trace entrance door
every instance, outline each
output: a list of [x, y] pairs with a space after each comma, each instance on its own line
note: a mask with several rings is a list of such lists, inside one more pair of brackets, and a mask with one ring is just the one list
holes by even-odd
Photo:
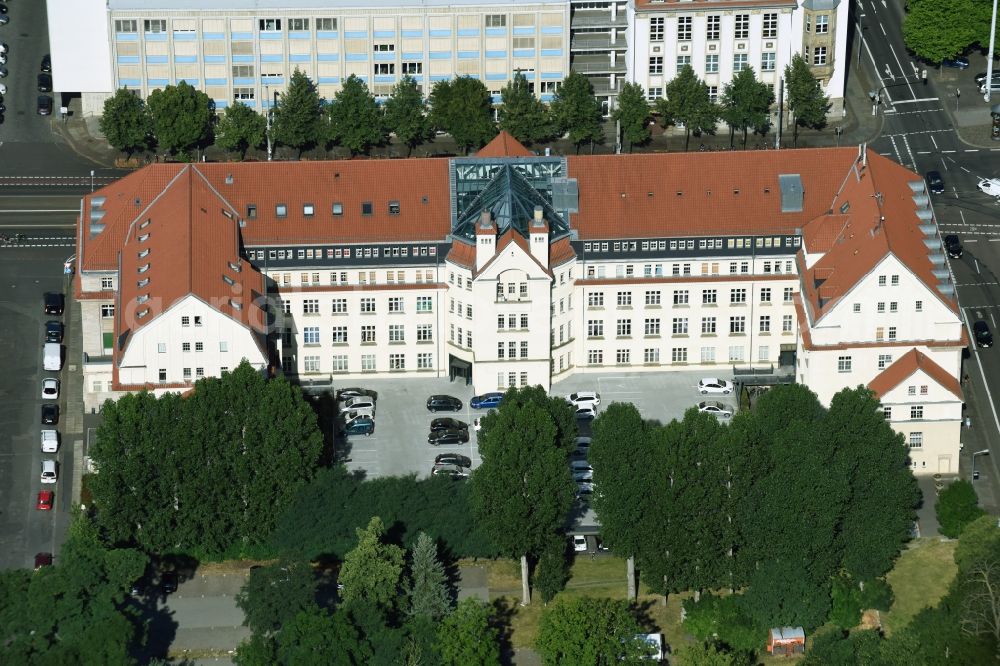
[[938, 473], [945, 474], [951, 473], [951, 456], [939, 456], [938, 461]]

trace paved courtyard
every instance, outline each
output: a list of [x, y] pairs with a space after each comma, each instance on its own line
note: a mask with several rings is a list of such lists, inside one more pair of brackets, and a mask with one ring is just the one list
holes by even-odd
[[[377, 428], [372, 436], [355, 436], [337, 442], [341, 452], [349, 461], [345, 464], [350, 471], [362, 471], [369, 478], [415, 474], [419, 477], [428, 477], [436, 455], [445, 451], [470, 456], [474, 468], [481, 462], [473, 432], [470, 427], [471, 439], [467, 444], [434, 446], [427, 443], [430, 422], [436, 417], [449, 416], [471, 424], [487, 412], [468, 407], [474, 390], [460, 379], [451, 382], [446, 378], [350, 381], [335, 387], [361, 386], [378, 392], [375, 420]], [[655, 373], [629, 373], [613, 372], [576, 375], [554, 384], [551, 394], [563, 396], [579, 390], [597, 390], [603, 397], [598, 413], [611, 402], [632, 402], [645, 418], [665, 423], [682, 416], [684, 411], [704, 399], [697, 391], [697, 382], [706, 373], [667, 371]], [[433, 394], [448, 394], [463, 400], [463, 409], [459, 412], [430, 413], [426, 408], [426, 399]], [[736, 409], [736, 396], [708, 396], [720, 401]]]

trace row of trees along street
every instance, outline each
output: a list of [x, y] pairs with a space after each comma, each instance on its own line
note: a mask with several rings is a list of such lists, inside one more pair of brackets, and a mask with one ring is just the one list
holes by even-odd
[[[217, 116], [212, 99], [184, 82], [153, 91], [146, 101], [124, 88], [106, 101], [99, 126], [112, 146], [128, 154], [155, 149], [172, 158], [189, 159], [212, 143], [243, 160], [248, 150], [261, 148], [268, 139], [297, 153], [317, 147], [327, 150], [338, 145], [353, 155], [368, 154], [373, 147], [386, 145], [392, 135], [410, 151], [434, 138], [436, 130], [446, 133], [462, 151], [481, 147], [503, 129], [527, 146], [566, 137], [576, 148], [605, 141], [601, 108], [588, 78], [572, 72], [561, 84], [549, 106], [537, 99], [521, 71], [501, 90], [501, 102], [496, 108], [498, 122], [493, 121], [494, 105], [489, 91], [479, 79], [464, 77], [435, 82], [426, 100], [415, 79], [404, 75], [383, 105], [379, 104], [361, 79], [351, 74], [331, 102], [321, 99], [313, 82], [297, 69], [272, 112], [270, 131], [265, 117], [239, 101], [227, 107]], [[665, 88], [665, 96], [651, 106], [641, 85], [625, 83], [611, 117], [618, 122], [627, 148], [648, 142], [653, 111], [663, 125], [684, 126], [686, 150], [692, 135], [714, 134], [721, 119], [729, 125], [731, 146], [736, 132], [741, 132], [745, 149], [749, 132], [767, 133], [775, 95], [770, 86], [759, 81], [751, 68], [740, 71], [724, 89], [718, 104], [710, 98], [708, 86], [686, 65]], [[785, 71], [789, 112], [794, 115], [793, 138], [801, 126], [824, 128], [830, 103], [803, 58], [797, 54]]]
[[989, 0], [908, 0], [902, 30], [905, 44], [914, 54], [928, 62], [936, 65], [947, 59], [963, 54], [975, 45], [984, 50], [989, 46], [992, 8], [993, 3]]

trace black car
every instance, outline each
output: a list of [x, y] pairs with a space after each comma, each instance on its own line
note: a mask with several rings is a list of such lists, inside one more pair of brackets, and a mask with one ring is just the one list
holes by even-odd
[[44, 295], [44, 310], [45, 314], [54, 315], [62, 315], [64, 310], [64, 296], [62, 293], [52, 292], [46, 292]]
[[60, 322], [55, 320], [46, 322], [45, 342], [61, 343], [63, 339], [64, 329], [63, 324]]
[[161, 578], [161, 588], [164, 594], [171, 594], [177, 591], [178, 587], [178, 580], [177, 573], [173, 571], [167, 571], [162, 573]]
[[53, 101], [51, 97], [46, 95], [40, 95], [37, 99], [37, 114], [43, 116], [52, 115]]
[[925, 177], [929, 191], [934, 194], [942, 194], [944, 191], [944, 181], [939, 171], [934, 170], [926, 172]]
[[52, 92], [52, 77], [48, 74], [42, 73], [37, 75], [37, 90], [40, 92]]
[[468, 431], [468, 424], [456, 419], [447, 417], [433, 419], [430, 425], [430, 431], [437, 431], [451, 429]]
[[944, 245], [948, 255], [950, 258], [957, 259], [962, 257], [963, 251], [962, 246], [957, 235], [949, 234], [944, 237]]
[[41, 411], [41, 423], [45, 425], [54, 425], [58, 423], [59, 417], [59, 408], [57, 404], [50, 403], [42, 404]]
[[454, 465], [465, 468], [471, 468], [471, 460], [469, 457], [455, 453], [443, 453], [436, 456], [435, 461], [435, 465]]
[[447, 429], [429, 433], [428, 438], [428, 443], [436, 446], [440, 445], [457, 444], [462, 444], [468, 442], [469, 435], [467, 430]]
[[982, 320], [978, 320], [973, 325], [973, 332], [976, 343], [978, 346], [986, 348], [992, 347], [993, 341], [993, 337], [988, 324]]
[[49, 54], [47, 54], [42, 58], [40, 68], [43, 73], [51, 73], [51, 59]]
[[969, 67], [969, 60], [964, 56], [956, 56], [958, 57], [943, 59], [940, 63], [942, 67], [948, 68], [965, 69]]
[[460, 411], [463, 406], [462, 401], [452, 396], [446, 395], [431, 395], [427, 401], [427, 409], [432, 412], [443, 411]]
[[[987, 72], [981, 72], [975, 76], [975, 81], [977, 85], [982, 85], [985, 81], [987, 77]], [[1000, 71], [994, 70], [992, 76], [992, 80], [995, 81], [1000, 80]]]

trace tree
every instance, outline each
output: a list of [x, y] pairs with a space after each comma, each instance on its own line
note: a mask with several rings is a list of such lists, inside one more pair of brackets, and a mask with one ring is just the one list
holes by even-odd
[[371, 663], [372, 653], [371, 647], [351, 621], [347, 613], [341, 610], [332, 613], [317, 606], [313, 606], [294, 615], [285, 621], [280, 631], [275, 636], [267, 636], [255, 632], [249, 641], [245, 641], [237, 649], [234, 661], [241, 666], [326, 666], [351, 666]]
[[493, 614], [490, 606], [473, 597], [469, 597], [459, 602], [455, 609], [444, 618], [440, 625], [434, 649], [441, 661], [442, 666], [498, 666], [500, 662], [499, 635], [493, 625]]
[[286, 91], [280, 95], [280, 101], [273, 111], [272, 128], [272, 136], [274, 141], [297, 150], [299, 157], [304, 149], [317, 145], [324, 136], [325, 132], [322, 124], [321, 101], [314, 84], [306, 75], [296, 68], [291, 77]]
[[266, 139], [266, 119], [260, 114], [241, 102], [236, 102], [226, 108], [223, 114], [219, 119], [215, 131], [216, 144], [227, 151], [238, 152], [241, 160], [245, 158], [246, 153], [249, 148], [256, 148], [262, 145]]
[[126, 88], [119, 88], [114, 95], [105, 100], [99, 126], [111, 146], [126, 153], [129, 157], [134, 153], [149, 147], [152, 133], [152, 122], [146, 103], [133, 91]]
[[593, 85], [588, 77], [576, 71], [571, 71], [557, 90], [550, 105], [550, 114], [558, 134], [568, 136], [575, 146], [578, 154], [581, 145], [590, 141], [592, 153], [595, 143], [603, 142], [604, 136], [602, 111], [600, 103], [594, 95]]
[[[974, 0], [921, 0], [912, 2], [903, 20], [902, 33], [906, 46], [918, 56], [932, 63], [939, 63], [945, 59], [957, 56], [978, 40], [985, 31], [988, 42], [988, 27], [984, 31], [981, 22], [984, 16], [977, 5], [988, 5], [988, 3], [978, 3]], [[984, 18], [989, 19], [988, 13]]]
[[334, 100], [327, 108], [330, 125], [330, 136], [332, 140], [349, 149], [352, 156], [361, 153], [365, 153], [373, 146], [383, 144], [389, 138], [384, 123], [382, 111], [364, 82], [353, 74], [343, 81], [341, 90], [336, 93]]
[[543, 610], [535, 646], [545, 663], [551, 665], [592, 664], [596, 666], [611, 666], [615, 664], [633, 664], [637, 666], [650, 654], [651, 648], [641, 635], [641, 627], [632, 615], [627, 602], [605, 598], [578, 597], [559, 601]]
[[751, 666], [756, 663], [751, 652], [741, 651], [730, 651], [716, 642], [707, 641], [691, 644], [682, 647], [677, 653], [679, 662], [687, 666]]
[[243, 624], [251, 629], [255, 634], [270, 635], [280, 630], [283, 625], [301, 611], [310, 611], [316, 604], [316, 579], [310, 563], [305, 561], [284, 561], [265, 567], [252, 568], [246, 581], [236, 597], [236, 602], [244, 614]]
[[451, 600], [444, 568], [437, 555], [437, 543], [425, 533], [420, 532], [411, 554], [411, 580], [407, 591], [410, 603], [408, 611], [410, 615], [426, 617], [436, 621], [448, 613], [451, 606]]
[[612, 119], [620, 123], [621, 135], [620, 139], [627, 142], [629, 153], [634, 145], [647, 143], [651, 135], [648, 125], [650, 118], [650, 108], [644, 90], [640, 84], [631, 82], [625, 82], [619, 94], [616, 108], [612, 111]]
[[393, 87], [392, 92], [384, 107], [384, 118], [386, 127], [408, 148], [407, 157], [411, 154], [413, 148], [433, 137], [433, 130], [427, 115], [427, 107], [417, 83], [410, 75], [406, 75]]
[[430, 93], [430, 120], [435, 127], [449, 134], [459, 147], [467, 153], [470, 147], [482, 146], [496, 135], [496, 128], [492, 120], [492, 99], [488, 90], [482, 82], [466, 75], [452, 80], [443, 80], [435, 83]]
[[545, 140], [551, 136], [551, 127], [549, 113], [544, 103], [539, 100], [530, 89], [528, 81], [521, 71], [517, 70], [513, 79], [505, 85], [501, 92], [502, 103], [499, 109], [499, 128], [508, 132], [520, 142], [528, 145], [532, 143]]
[[567, 540], [560, 535], [551, 539], [549, 544], [542, 550], [534, 572], [534, 586], [539, 592], [544, 603], [551, 601], [557, 593], [563, 590], [569, 578], [569, 564], [567, 556]]
[[391, 608], [397, 597], [404, 561], [404, 551], [400, 547], [381, 541], [385, 531], [381, 518], [375, 516], [370, 521], [366, 529], [357, 529], [358, 544], [355, 549], [346, 554], [337, 582], [344, 587], [340, 595], [345, 602], [358, 600], [370, 602], [380, 607]]
[[935, 504], [935, 509], [940, 526], [939, 533], [951, 538], [959, 538], [965, 527], [986, 513], [978, 505], [978, 498], [972, 483], [963, 479], [958, 479], [951, 483], [941, 491]]
[[954, 558], [960, 570], [969, 570], [974, 563], [981, 561], [1000, 560], [1000, 528], [997, 524], [997, 520], [991, 515], [985, 514], [966, 525], [961, 532], [959, 542], [955, 551]]
[[201, 148], [211, 144], [213, 126], [216, 119], [214, 101], [205, 93], [196, 89], [185, 81], [181, 81], [178, 85], [169, 85], [162, 89], [155, 89], [147, 99], [154, 132], [158, 145], [170, 155], [180, 154], [186, 157], [196, 148]]
[[972, 636], [986, 635], [993, 641], [995, 652], [995, 659], [1000, 661], [1000, 563], [996, 560], [980, 560], [972, 565], [967, 572], [964, 572], [966, 591], [962, 608], [961, 625], [964, 632]]
[[787, 91], [787, 100], [789, 111], [794, 115], [793, 132], [793, 146], [797, 145], [797, 131], [800, 126], [821, 129], [826, 125], [826, 119], [830, 106], [829, 97], [824, 94], [823, 89], [819, 81], [813, 76], [808, 64], [801, 54], [797, 53], [792, 56], [790, 64], [785, 67], [785, 83]]
[[722, 110], [721, 115], [730, 127], [731, 143], [732, 147], [734, 130], [743, 131], [743, 147], [746, 148], [748, 129], [763, 130], [769, 122], [769, 110], [774, 101], [774, 94], [769, 85], [758, 80], [752, 68], [746, 67], [737, 73], [724, 88], [721, 101]]
[[559, 425], [551, 410], [558, 409], [569, 416], [569, 405], [560, 398], [535, 399], [534, 394], [542, 390], [537, 388], [521, 390], [509, 389], [499, 409], [483, 418], [478, 441], [483, 463], [474, 472], [472, 478], [472, 505], [477, 518], [498, 548], [510, 556], [521, 556], [523, 604], [531, 602], [527, 582], [528, 558], [537, 555], [555, 535], [563, 535], [566, 518], [575, 496], [575, 487], [567, 463], [568, 440], [573, 436], [571, 430], [561, 439]]
[[699, 135], [703, 133], [714, 134], [719, 117], [719, 109], [711, 100], [707, 84], [699, 79], [690, 65], [684, 65], [676, 77], [666, 84], [664, 91], [666, 96], [657, 100], [656, 105], [657, 110], [662, 116], [664, 124], [683, 124], [685, 131], [685, 151], [687, 151], [692, 132]]

